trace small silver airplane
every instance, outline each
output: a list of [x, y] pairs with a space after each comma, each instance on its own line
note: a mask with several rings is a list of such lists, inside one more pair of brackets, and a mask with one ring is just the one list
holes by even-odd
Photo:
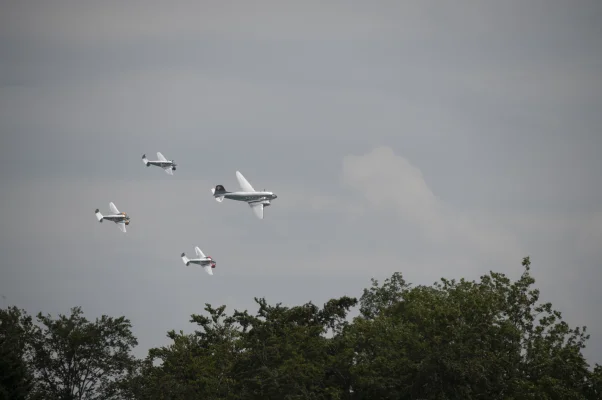
[[95, 214], [99, 222], [102, 223], [104, 219], [115, 222], [122, 232], [126, 233], [126, 225], [130, 225], [130, 217], [124, 212], [120, 212], [116, 207], [113, 202], [109, 202], [109, 207], [112, 214], [104, 216], [100, 213], [99, 209], [95, 209]]
[[216, 201], [223, 202], [224, 198], [234, 200], [247, 202], [259, 219], [263, 219], [264, 207], [271, 206], [271, 200], [277, 199], [277, 195], [272, 192], [265, 191], [256, 191], [239, 171], [236, 171], [236, 176], [242, 191], [232, 192], [226, 191], [223, 185], [218, 185], [211, 189], [211, 190]]
[[147, 167], [153, 165], [158, 166], [164, 169], [167, 174], [172, 175], [176, 168], [177, 164], [172, 160], [168, 160], [163, 156], [161, 152], [157, 152], [158, 160], [150, 161], [147, 159], [145, 153], [142, 157], [142, 160]]
[[205, 271], [210, 275], [213, 275], [212, 269], [216, 267], [216, 263], [211, 256], [205, 256], [204, 254], [198, 246], [195, 246], [195, 251], [198, 257], [199, 258], [193, 259], [189, 259], [184, 252], [181, 255], [182, 260], [187, 267], [191, 263], [196, 264], [202, 266]]

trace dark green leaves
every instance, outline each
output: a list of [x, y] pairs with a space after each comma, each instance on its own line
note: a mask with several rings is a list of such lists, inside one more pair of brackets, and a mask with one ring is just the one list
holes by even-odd
[[30, 394], [33, 387], [33, 376], [27, 364], [28, 346], [29, 338], [33, 328], [31, 317], [27, 316], [25, 312], [15, 307], [8, 307], [10, 308], [0, 310], [0, 399], [7, 399], [22, 400], [27, 399]]
[[582, 353], [589, 338], [585, 327], [570, 327], [552, 304], [539, 302], [540, 294], [530, 273], [530, 259], [525, 257], [523, 274], [515, 282], [500, 273], [492, 272], [475, 281], [442, 279], [431, 286], [409, 286], [400, 273], [395, 273], [381, 285], [374, 279], [359, 301], [360, 315], [351, 321], [347, 314], [359, 303], [355, 298], [345, 297], [330, 300], [320, 307], [310, 302], [297, 306], [270, 305], [264, 298], [256, 298], [257, 312], [227, 311], [225, 306], [206, 305], [203, 313], [190, 316], [196, 330], [192, 333], [169, 331], [170, 345], [149, 350], [146, 360], [134, 360], [130, 351], [136, 344], [128, 319], [103, 316], [93, 322], [86, 320], [80, 308], [74, 308], [69, 316], [37, 316], [39, 327], [22, 311], [12, 308], [0, 312], [0, 399], [77, 399], [437, 399], [602, 399], [602, 368], [597, 365], [591, 371]]
[[78, 306], [71, 310], [71, 316], [60, 315], [56, 318], [39, 313], [37, 317], [40, 326], [36, 326], [31, 335], [31, 361], [36, 377], [36, 392], [48, 399], [114, 399], [117, 390], [115, 383], [124, 377], [128, 370], [133, 366], [134, 359], [130, 352], [137, 342], [131, 331], [130, 321], [123, 317], [115, 318], [104, 316], [93, 322], [87, 320]]

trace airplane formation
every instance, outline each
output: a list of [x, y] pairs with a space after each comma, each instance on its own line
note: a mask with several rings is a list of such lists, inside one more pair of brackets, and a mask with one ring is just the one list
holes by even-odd
[[[271, 205], [271, 201], [277, 198], [277, 195], [270, 191], [259, 191], [255, 190], [243, 175], [237, 170], [236, 175], [241, 191], [227, 191], [221, 183], [210, 189], [217, 202], [221, 203], [224, 199], [228, 199], [247, 203], [259, 219], [263, 219], [264, 215], [264, 208]], [[98, 222], [102, 223], [105, 220], [114, 222], [122, 232], [126, 233], [126, 226], [129, 225], [131, 220], [127, 213], [119, 211], [113, 202], [109, 203], [110, 214], [104, 216], [97, 208], [95, 212]], [[216, 267], [216, 263], [211, 256], [205, 256], [199, 247], [195, 245], [195, 251], [198, 258], [189, 259], [184, 252], [180, 255], [185, 266], [192, 264], [200, 265], [210, 275], [214, 275], [212, 270]], [[142, 154], [142, 161], [148, 167], [152, 165], [162, 168], [167, 174], [172, 175], [178, 165], [172, 160], [167, 160], [161, 152], [157, 152], [157, 156], [158, 160], [152, 161], [147, 159], [146, 154]]]

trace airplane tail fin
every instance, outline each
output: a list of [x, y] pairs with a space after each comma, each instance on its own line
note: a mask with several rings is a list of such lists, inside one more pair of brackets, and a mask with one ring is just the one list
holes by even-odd
[[216, 200], [216, 201], [221, 202], [224, 200], [224, 194], [227, 193], [223, 185], [216, 185], [214, 189], [213, 187], [211, 190]]
[[184, 254], [186, 253], [182, 253], [181, 256], [182, 260], [186, 266], [188, 266], [190, 262], [190, 261], [186, 255]]
[[96, 218], [97, 216], [98, 221], [102, 223], [104, 217], [103, 216], [99, 211], [99, 209], [96, 209], [95, 212]]
[[144, 164], [148, 167], [149, 166], [148, 159], [147, 160], [145, 153], [142, 157], [142, 160]]

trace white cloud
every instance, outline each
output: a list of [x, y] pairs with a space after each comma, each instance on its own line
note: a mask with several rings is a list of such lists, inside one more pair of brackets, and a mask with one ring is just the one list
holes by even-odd
[[404, 158], [396, 156], [389, 147], [380, 147], [365, 155], [359, 156], [349, 155], [343, 161], [343, 172], [345, 182], [361, 192], [372, 204], [378, 207], [393, 205], [396, 211], [409, 220], [429, 226], [428, 222], [441, 213], [439, 202], [424, 180], [421, 171]]
[[[517, 262], [522, 254], [515, 237], [495, 226], [488, 225], [485, 221], [480, 221], [447, 206], [443, 200], [437, 197], [428, 185], [421, 171], [408, 160], [395, 154], [390, 147], [378, 147], [368, 153], [360, 156], [350, 155], [343, 160], [343, 181], [363, 196], [371, 206], [378, 210], [394, 212], [403, 223], [422, 233], [427, 241], [442, 246], [441, 250], [448, 249], [458, 255], [465, 253], [479, 253], [486, 257], [500, 257]], [[460, 184], [462, 178], [457, 178]]]
[[[424, 252], [412, 258], [404, 253], [411, 249], [400, 246], [398, 257], [379, 255], [378, 262], [370, 264], [377, 276], [384, 277], [393, 270], [402, 270], [407, 280], [419, 283], [429, 283], [441, 277], [473, 279], [489, 270], [506, 273], [511, 279], [517, 279], [522, 270], [520, 263], [521, 258], [528, 255], [532, 257], [532, 273], [541, 292], [541, 301], [551, 301], [555, 308], [567, 314], [570, 325], [587, 325], [592, 336], [587, 354], [598, 360], [601, 347], [596, 344], [602, 330], [599, 322], [593, 317], [601, 296], [594, 290], [599, 274], [600, 244], [602, 240], [602, 211], [544, 211], [528, 213], [519, 209], [512, 212], [472, 211], [460, 212], [447, 204], [428, 185], [421, 171], [404, 157], [396, 155], [390, 147], [378, 147], [365, 154], [346, 156], [343, 163], [343, 181], [365, 199], [370, 212], [393, 213], [401, 224], [403, 230], [413, 230], [423, 234], [417, 245]], [[451, 177], [459, 181], [457, 186], [461, 187], [461, 177]]]
[[307, 185], [303, 187], [295, 186], [279, 186], [275, 192], [279, 197], [272, 204], [288, 212], [311, 213], [319, 213], [324, 212], [333, 213], [348, 217], [352, 217], [362, 213], [363, 207], [359, 202], [344, 198], [340, 195], [336, 193], [325, 193], [318, 188]]

